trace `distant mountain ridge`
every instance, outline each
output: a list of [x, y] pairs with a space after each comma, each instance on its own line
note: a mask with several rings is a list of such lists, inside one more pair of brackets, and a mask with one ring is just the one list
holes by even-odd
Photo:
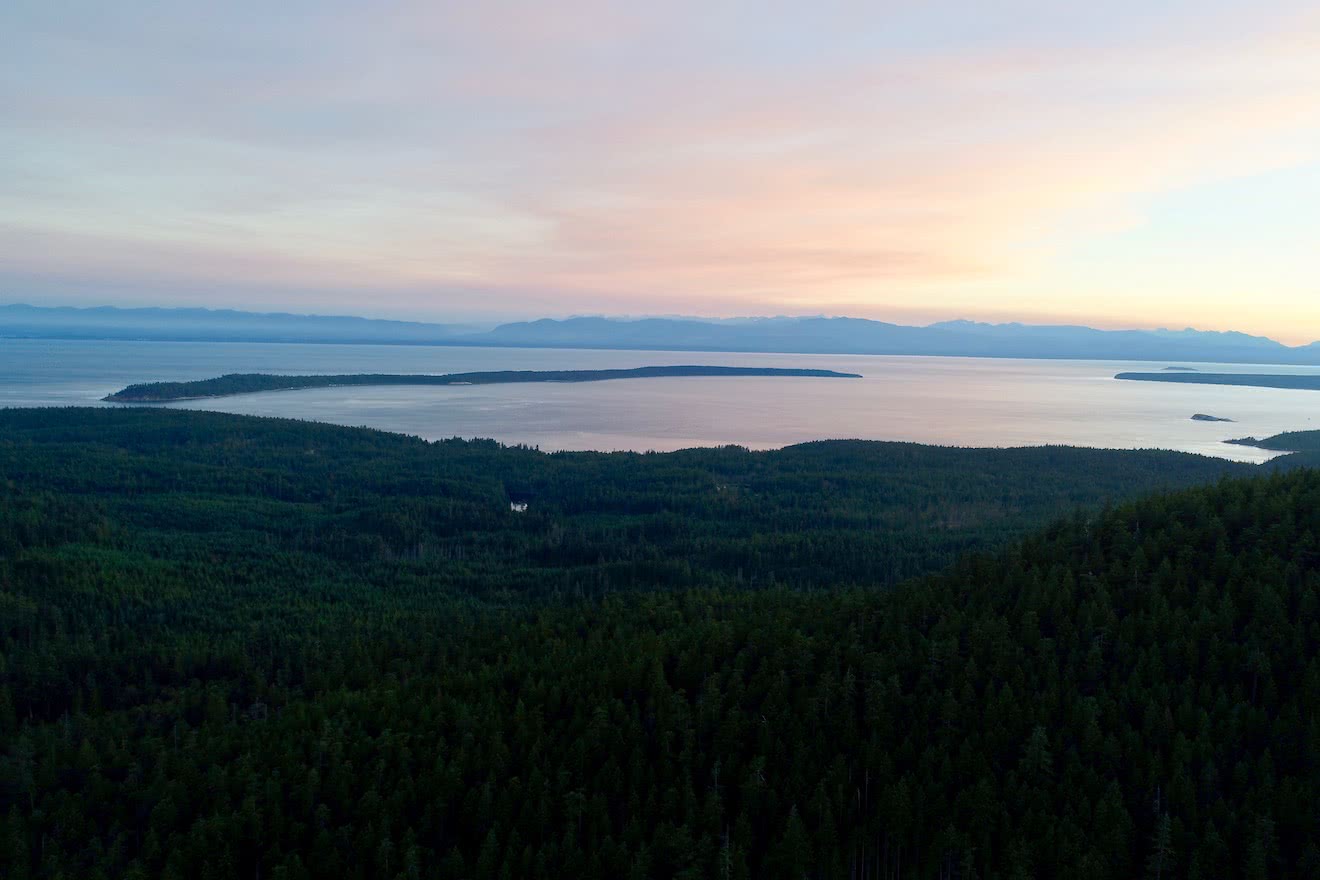
[[815, 317], [712, 321], [677, 318], [654, 318], [623, 321], [600, 317], [580, 317], [561, 320], [549, 319], [505, 324], [481, 336], [486, 344], [594, 348], [635, 348], [792, 353], [922, 355], [1023, 358], [1186, 361], [1221, 363], [1258, 363], [1320, 365], [1320, 344], [1292, 348], [1269, 338], [1234, 332], [1146, 330], [1107, 330], [1065, 325], [990, 324], [967, 321], [948, 321], [920, 327], [864, 319]]
[[578, 317], [511, 322], [487, 331], [465, 325], [370, 319], [360, 317], [254, 313], [228, 310], [186, 309], [50, 308], [27, 305], [0, 306], [0, 337], [214, 341], [353, 343], [830, 354], [917, 355], [1052, 359], [1074, 359], [1320, 365], [1320, 343], [1293, 347], [1268, 338], [1233, 331], [1163, 330], [1106, 330], [1068, 325], [992, 324], [958, 319], [915, 327], [861, 318], [819, 316], [713, 319], [679, 317], [639, 318]]
[[165, 341], [223, 341], [406, 344], [436, 344], [464, 332], [473, 332], [471, 327], [345, 316], [327, 316], [189, 308], [45, 307], [17, 304], [0, 306], [0, 337], [88, 339], [123, 339]]

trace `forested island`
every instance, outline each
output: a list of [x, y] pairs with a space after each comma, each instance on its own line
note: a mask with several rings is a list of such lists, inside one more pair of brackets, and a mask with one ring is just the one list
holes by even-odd
[[817, 369], [677, 365], [673, 366], [651, 366], [627, 369], [529, 371], [496, 371], [443, 374], [371, 374], [319, 375], [231, 374], [209, 379], [178, 382], [156, 382], [131, 385], [105, 397], [105, 401], [127, 403], [153, 403], [228, 396], [259, 392], [349, 386], [417, 386], [476, 385], [551, 382], [569, 383], [629, 379], [679, 377], [772, 377], [861, 378], [860, 374]]
[[1115, 378], [1121, 380], [1257, 387], [1306, 390], [1320, 390], [1320, 374], [1264, 374], [1210, 373], [1174, 371], [1152, 373], [1144, 372], [1126, 372], [1117, 374]]

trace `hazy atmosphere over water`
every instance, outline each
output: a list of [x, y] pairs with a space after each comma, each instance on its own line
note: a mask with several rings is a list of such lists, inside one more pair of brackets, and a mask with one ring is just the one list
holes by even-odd
[[[1121, 382], [1112, 379], [1118, 369], [1150, 369], [1149, 363], [951, 358], [371, 346], [7, 340], [0, 356], [0, 406], [97, 405], [101, 397], [128, 384], [160, 378], [199, 379], [236, 371], [287, 373], [440, 373], [493, 369], [595, 369], [690, 363], [821, 368], [863, 374], [862, 380], [758, 378], [652, 379], [580, 384], [336, 388], [272, 392], [173, 404], [180, 407], [368, 426], [430, 438], [485, 437], [549, 449], [658, 450], [729, 444], [768, 448], [822, 439], [878, 439], [961, 446], [1013, 446], [1053, 444], [1116, 448], [1164, 448], [1257, 462], [1272, 456], [1262, 449], [1224, 444], [1225, 439], [1311, 428], [1320, 393], [1311, 391]], [[1320, 368], [1232, 367], [1235, 372], [1320, 373]], [[1234, 419], [1232, 423], [1194, 422], [1195, 412]]]
[[1078, 321], [1100, 326], [1194, 326], [1265, 333], [1295, 344], [1320, 338], [1320, 17], [1313, 2], [1009, 3], [615, 3], [157, 4], [16, 0], [0, 16], [6, 74], [0, 82], [0, 288], [6, 301], [231, 306], [458, 320], [586, 313], [843, 313], [916, 323], [953, 317]]

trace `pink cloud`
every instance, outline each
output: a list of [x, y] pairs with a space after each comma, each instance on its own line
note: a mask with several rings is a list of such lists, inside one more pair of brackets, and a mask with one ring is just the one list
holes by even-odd
[[[25, 272], [100, 271], [156, 277], [212, 276], [244, 283], [399, 290], [401, 308], [446, 303], [410, 292], [482, 284], [511, 313], [546, 304], [528, 291], [553, 291], [571, 312], [580, 303], [615, 303], [620, 311], [670, 311], [675, 302], [746, 311], [835, 302], [856, 311], [943, 303], [951, 309], [982, 309], [1040, 280], [1059, 231], [1134, 222], [1134, 199], [1252, 170], [1314, 161], [1305, 148], [1320, 127], [1320, 34], [1315, 16], [1196, 14], [1196, 9], [1090, 35], [1058, 23], [1052, 4], [1018, 4], [1027, 38], [1008, 31], [941, 43], [879, 38], [913, 24], [906, 4], [854, 5], [834, 15], [806, 16], [797, 35], [768, 9], [758, 21], [721, 6], [701, 10], [595, 2], [583, 4], [406, 4], [367, 16], [351, 10], [232, 39], [229, 52], [202, 51], [194, 66], [168, 48], [197, 46], [214, 22], [170, 13], [145, 33], [153, 51], [133, 68], [126, 43], [55, 34], [39, 46], [81, 74], [60, 85], [6, 96], [24, 149], [5, 215], [20, 218], [0, 233], [0, 253]], [[1093, 308], [1080, 296], [1062, 314]]]

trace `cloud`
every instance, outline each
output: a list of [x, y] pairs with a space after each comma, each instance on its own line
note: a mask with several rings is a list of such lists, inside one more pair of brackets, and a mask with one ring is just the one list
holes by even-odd
[[[488, 292], [488, 307], [509, 311], [671, 311], [694, 303], [715, 314], [831, 304], [870, 314], [914, 308], [985, 314], [1050, 306], [1061, 314], [1092, 315], [1099, 278], [1071, 296], [1052, 266], [1074, 237], [1114, 235], [1143, 225], [1142, 200], [1237, 175], [1313, 164], [1320, 123], [1320, 21], [1301, 4], [1277, 4], [1269, 15], [1239, 3], [1126, 4], [1085, 10], [1044, 3], [828, 4], [523, 4], [406, 4], [367, 8], [352, 4], [118, 6], [21, 3], [7, 16], [15, 75], [0, 84], [1, 146], [12, 168], [0, 188], [0, 255], [14, 278], [72, 278], [171, 279], [192, 290], [218, 280], [238, 300], [250, 289], [385, 291], [401, 312], [462, 310], [474, 285]], [[1200, 283], [1201, 273], [1163, 283]]]

